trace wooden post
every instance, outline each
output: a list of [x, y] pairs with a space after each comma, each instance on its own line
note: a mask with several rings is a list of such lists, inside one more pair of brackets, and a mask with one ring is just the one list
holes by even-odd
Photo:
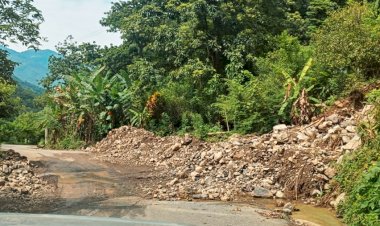
[[48, 128], [45, 128], [45, 146], [49, 145], [48, 144]]

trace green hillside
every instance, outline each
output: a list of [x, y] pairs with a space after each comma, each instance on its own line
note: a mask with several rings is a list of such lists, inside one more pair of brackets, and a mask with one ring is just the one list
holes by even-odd
[[14, 76], [18, 79], [15, 80], [26, 82], [38, 86], [39, 81], [44, 77], [45, 77], [48, 72], [48, 60], [50, 56], [58, 54], [51, 50], [40, 50], [36, 51], [34, 50], [30, 50], [19, 52], [13, 50], [5, 47], [0, 47], [2, 49], [6, 49], [9, 53], [9, 59], [15, 62], [19, 63], [14, 72]]

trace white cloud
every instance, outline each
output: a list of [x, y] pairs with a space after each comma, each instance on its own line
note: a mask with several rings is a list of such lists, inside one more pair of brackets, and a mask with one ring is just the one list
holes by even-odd
[[[107, 45], [112, 44], [117, 45], [121, 43], [120, 34], [108, 33], [106, 28], [101, 26], [99, 22], [104, 15], [111, 7], [111, 0], [35, 0], [34, 5], [42, 11], [45, 21], [40, 27], [41, 35], [47, 38], [48, 42], [42, 43], [41, 49], [55, 49], [55, 45], [64, 40], [67, 36], [72, 35], [77, 42], [90, 42], [95, 41], [101, 45]], [[19, 50], [23, 50], [26, 48], [19, 45], [10, 45], [10, 47]]]

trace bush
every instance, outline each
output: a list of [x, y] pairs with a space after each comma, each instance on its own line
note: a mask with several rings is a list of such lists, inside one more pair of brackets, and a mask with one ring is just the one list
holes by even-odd
[[343, 216], [345, 221], [350, 225], [367, 225], [371, 226], [380, 225], [380, 151], [380, 136], [378, 132], [380, 128], [380, 90], [375, 90], [368, 95], [369, 102], [375, 106], [370, 118], [370, 122], [364, 122], [361, 128], [362, 139], [365, 143], [362, 148], [345, 157], [344, 161], [339, 167], [336, 179], [340, 184], [341, 188], [347, 195], [347, 200], [340, 206], [339, 210]]
[[209, 124], [205, 123], [205, 122], [201, 115], [199, 114], [189, 112], [185, 112], [182, 116], [181, 125], [180, 129], [178, 133], [180, 134], [191, 133], [196, 137], [200, 139], [204, 140], [208, 137], [208, 133], [217, 132], [221, 129], [217, 126], [213, 126]]
[[351, 225], [360, 226], [358, 225], [375, 226], [380, 225], [380, 161], [377, 161], [368, 166], [368, 170], [364, 171], [358, 181], [355, 182], [350, 190], [349, 196], [346, 201], [341, 208], [344, 214], [344, 220]]
[[351, 5], [333, 13], [325, 22], [321, 28], [314, 36], [313, 40], [317, 60], [327, 67], [334, 76], [343, 76], [342, 79], [348, 74], [354, 73], [358, 75], [371, 76], [377, 75], [380, 69], [380, 36], [378, 32], [380, 26], [380, 22], [368, 4], [353, 3]]
[[172, 123], [168, 114], [164, 112], [164, 113], [161, 114], [159, 119], [151, 119], [148, 125], [148, 129], [154, 132], [156, 135], [161, 136], [166, 136], [171, 134], [174, 132], [174, 128]]
[[68, 135], [66, 136], [60, 140], [59, 140], [57, 144], [53, 146], [53, 148], [60, 149], [77, 149], [83, 147], [85, 144], [85, 142], [78, 139], [77, 136], [73, 135]]
[[38, 142], [44, 135], [41, 129], [38, 127], [35, 119], [36, 113], [24, 113], [15, 118], [15, 120], [11, 121], [3, 120], [5, 119], [0, 119], [0, 142], [4, 142], [14, 144], [37, 144]]

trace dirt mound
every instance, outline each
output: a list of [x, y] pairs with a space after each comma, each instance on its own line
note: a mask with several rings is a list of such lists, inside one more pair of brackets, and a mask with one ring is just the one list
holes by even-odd
[[147, 131], [126, 126], [112, 131], [106, 138], [88, 150], [95, 153], [97, 158], [101, 160], [131, 165], [146, 165], [155, 167], [165, 174], [167, 178], [171, 178], [154, 188], [146, 188], [146, 193], [156, 198], [168, 200], [183, 199], [207, 199], [232, 200], [241, 195], [249, 194], [254, 197], [279, 198], [301, 198], [307, 202], [315, 202], [316, 198], [331, 189], [330, 180], [335, 176], [334, 164], [341, 161], [342, 155], [359, 147], [361, 143], [360, 139], [356, 132], [356, 124], [368, 111], [369, 107], [356, 111], [352, 108], [343, 107], [337, 109], [328, 116], [321, 117], [308, 125], [296, 127], [281, 125], [274, 126], [272, 133], [259, 136], [233, 136], [227, 141], [215, 143], [203, 142], [189, 136], [182, 137], [158, 137]]
[[20, 155], [12, 150], [9, 150], [4, 152], [0, 152], [0, 211], [20, 211], [27, 212], [33, 208], [35, 212], [39, 207], [43, 208], [47, 206], [55, 192], [56, 188], [55, 185], [50, 183], [40, 176], [36, 175], [37, 168], [38, 167], [28, 161], [27, 158]]
[[174, 136], [168, 137], [157, 137], [154, 134], [143, 129], [139, 129], [127, 126], [124, 126], [117, 129], [110, 131], [107, 137], [88, 150], [97, 154], [96, 158], [101, 160], [113, 163], [136, 165], [143, 165], [145, 166], [153, 164], [157, 166], [161, 165], [174, 166], [181, 164], [183, 159], [189, 157], [189, 154], [197, 151], [205, 143], [197, 141], [191, 137], [187, 136], [184, 138]]

